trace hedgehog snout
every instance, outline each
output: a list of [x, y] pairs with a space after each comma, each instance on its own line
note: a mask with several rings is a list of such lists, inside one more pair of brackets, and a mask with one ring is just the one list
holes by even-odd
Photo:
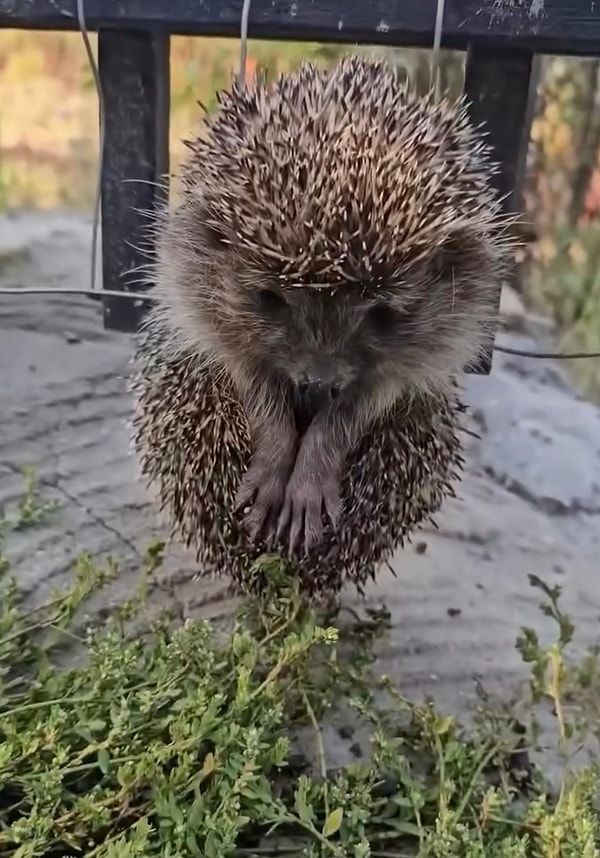
[[328, 406], [339, 394], [341, 387], [337, 381], [329, 379], [315, 378], [308, 378], [308, 377], [298, 383], [298, 393], [304, 408], [313, 414]]

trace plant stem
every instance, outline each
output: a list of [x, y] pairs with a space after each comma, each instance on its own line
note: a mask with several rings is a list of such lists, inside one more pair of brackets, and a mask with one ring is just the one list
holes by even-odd
[[325, 819], [329, 817], [330, 810], [329, 806], [328, 793], [327, 767], [325, 751], [321, 729], [307, 695], [305, 690], [302, 686], [301, 691], [301, 695], [314, 731], [320, 771], [323, 783], [323, 793], [325, 812]]

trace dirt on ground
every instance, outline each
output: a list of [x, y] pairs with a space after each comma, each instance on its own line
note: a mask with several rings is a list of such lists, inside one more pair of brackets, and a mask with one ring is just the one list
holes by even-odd
[[[527, 584], [530, 573], [564, 588], [564, 606], [576, 624], [579, 647], [598, 641], [600, 614], [600, 409], [580, 398], [556, 364], [496, 354], [492, 376], [465, 378], [471, 424], [481, 439], [467, 438], [466, 469], [457, 499], [447, 504], [437, 520], [440, 529], [427, 528], [393, 560], [394, 575], [384, 569], [366, 596], [371, 608], [384, 602], [392, 613], [392, 628], [380, 648], [380, 665], [412, 699], [432, 695], [441, 708], [465, 716], [473, 707], [475, 680], [507, 697], [524, 673], [514, 642], [522, 626], [536, 626], [543, 637], [554, 634], [553, 623], [538, 612], [539, 594]], [[131, 402], [127, 384], [134, 338], [103, 331], [100, 304], [82, 296], [0, 296], [0, 506], [15, 503], [23, 487], [21, 467], [33, 466], [45, 497], [57, 499], [59, 507], [41, 526], [12, 535], [9, 546], [13, 569], [26, 598], [41, 601], [54, 587], [68, 584], [76, 557], [85, 549], [97, 556], [114, 555], [121, 564], [121, 576], [104, 597], [108, 605], [132, 590], [148, 542], [164, 533], [137, 474], [129, 437]], [[91, 223], [79, 217], [56, 214], [17, 214], [0, 219], [0, 286], [59, 288], [88, 285]], [[175, 599], [183, 615], [227, 616], [233, 608], [222, 583], [193, 580], [193, 564], [182, 550], [171, 547], [156, 600]], [[504, 297], [512, 331], [499, 336], [500, 344], [534, 348], [536, 324], [510, 295]], [[358, 600], [350, 593], [345, 601], [356, 606]]]

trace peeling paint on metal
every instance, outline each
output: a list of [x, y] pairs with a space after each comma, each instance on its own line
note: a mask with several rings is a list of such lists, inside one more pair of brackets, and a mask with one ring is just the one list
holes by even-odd
[[530, 17], [541, 17], [544, 13], [544, 0], [531, 0], [531, 6], [529, 12]]
[[[518, 9], [526, 13], [530, 19], [536, 19], [542, 17], [545, 12], [545, 0], [493, 0], [492, 6], [494, 18], [503, 19]], [[483, 8], [479, 11], [484, 12]]]

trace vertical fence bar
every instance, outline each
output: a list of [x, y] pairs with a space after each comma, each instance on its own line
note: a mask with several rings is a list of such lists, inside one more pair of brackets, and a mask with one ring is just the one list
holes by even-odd
[[[105, 147], [102, 180], [102, 267], [104, 288], [119, 291], [142, 291], [140, 268], [148, 263], [152, 248], [149, 244], [148, 228], [150, 221], [148, 216], [164, 198], [164, 190], [156, 185], [169, 170], [169, 87], [169, 35], [137, 31], [101, 29], [98, 36], [99, 70], [105, 105]], [[104, 302], [104, 328], [131, 333], [137, 330], [148, 305], [148, 301], [106, 296]]]
[[[465, 81], [465, 93], [469, 101], [471, 118], [475, 124], [484, 123], [488, 142], [493, 147], [495, 160], [500, 164], [500, 170], [493, 179], [498, 191], [505, 198], [504, 207], [507, 212], [514, 212], [515, 198], [515, 189], [518, 185], [518, 169], [523, 166], [522, 150], [529, 140], [531, 117], [528, 111], [533, 55], [530, 51], [507, 48], [497, 49], [473, 44], [468, 48]], [[481, 362], [467, 370], [479, 374], [489, 374], [492, 366], [493, 336]], [[496, 306], [499, 313], [501, 293], [498, 289]]]

